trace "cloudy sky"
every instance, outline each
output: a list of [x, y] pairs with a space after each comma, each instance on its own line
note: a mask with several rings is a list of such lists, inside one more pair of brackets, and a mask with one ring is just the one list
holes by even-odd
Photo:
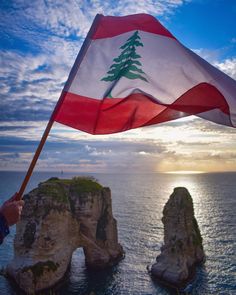
[[[230, 0], [122, 0], [113, 1], [101, 0], [69, 0], [65, 1], [55, 0], [48, 1], [38, 0], [0, 0], [0, 33], [1, 37], [0, 48], [0, 78], [1, 82], [0, 95], [0, 170], [26, 170], [31, 160], [52, 111], [59, 97], [67, 77], [85, 37], [96, 14], [101, 13], [105, 15], [125, 15], [143, 12], [154, 15], [165, 26], [186, 46], [232, 77], [236, 80], [236, 0]], [[236, 130], [205, 121], [194, 117], [112, 135], [100, 136], [93, 136], [59, 124], [55, 123], [38, 162], [35, 170], [52, 171], [106, 172], [145, 172], [190, 171], [236, 171]]]

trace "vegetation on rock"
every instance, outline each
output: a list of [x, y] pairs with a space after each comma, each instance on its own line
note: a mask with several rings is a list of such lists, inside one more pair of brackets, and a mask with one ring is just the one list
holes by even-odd
[[74, 189], [75, 189], [76, 193], [80, 194], [85, 193], [94, 193], [102, 190], [103, 187], [93, 178], [91, 177], [76, 177], [71, 180], [71, 184]]
[[82, 194], [91, 193], [95, 193], [102, 190], [103, 187], [93, 178], [91, 177], [75, 177], [72, 179], [61, 179], [54, 177], [49, 179], [45, 182], [40, 184], [38, 188], [40, 194], [44, 194], [54, 199], [59, 202], [64, 203], [69, 203], [69, 199], [68, 197], [69, 193], [69, 189], [73, 191], [80, 196]]
[[54, 182], [48, 181], [39, 185], [38, 190], [39, 190], [39, 194], [42, 194], [52, 198], [62, 203], [67, 203], [69, 202], [67, 194], [63, 185], [59, 182]]

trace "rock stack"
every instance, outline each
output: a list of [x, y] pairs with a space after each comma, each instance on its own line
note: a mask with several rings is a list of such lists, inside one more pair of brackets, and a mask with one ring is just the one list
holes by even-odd
[[88, 267], [98, 269], [113, 265], [123, 256], [123, 250], [121, 246], [118, 242], [117, 229], [117, 225], [112, 213], [111, 193], [109, 188], [104, 188], [92, 178], [83, 178], [65, 179], [52, 178], [41, 184], [27, 195], [24, 196], [25, 204], [23, 209], [21, 221], [16, 225], [16, 234], [14, 242], [14, 258], [7, 268], [7, 272], [16, 282], [20, 288], [24, 290], [27, 294], [34, 294], [35, 292], [52, 286], [63, 278], [70, 264], [73, 251], [80, 247], [84, 250], [86, 263]]
[[161, 249], [161, 254], [156, 259], [156, 263], [152, 265], [151, 270], [152, 275], [160, 281], [176, 287], [182, 287], [194, 276], [196, 265], [204, 261], [205, 259], [200, 231], [196, 220], [194, 216], [194, 212], [192, 199], [186, 188], [180, 188], [175, 188], [164, 208], [162, 221], [164, 225], [164, 244]]

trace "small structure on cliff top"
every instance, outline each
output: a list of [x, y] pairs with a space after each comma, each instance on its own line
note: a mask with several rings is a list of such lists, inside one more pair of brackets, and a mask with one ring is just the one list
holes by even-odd
[[164, 244], [161, 249], [161, 254], [156, 259], [156, 263], [152, 265], [151, 272], [153, 276], [163, 282], [176, 287], [182, 287], [194, 276], [196, 265], [204, 261], [205, 259], [200, 231], [196, 220], [194, 216], [194, 212], [192, 199], [186, 188], [180, 188], [175, 188], [164, 208], [162, 221], [164, 225]]
[[73, 251], [80, 247], [84, 249], [85, 260], [88, 267], [95, 268], [103, 268], [112, 265], [122, 258], [124, 253], [122, 247], [118, 242], [117, 229], [117, 225], [112, 213], [111, 193], [109, 188], [105, 188], [91, 178], [74, 178], [70, 180], [66, 179], [51, 178], [46, 182], [39, 184], [38, 188], [32, 190], [29, 194], [24, 196], [25, 204], [23, 209], [21, 221], [17, 224], [14, 245], [14, 258], [7, 268], [7, 272], [16, 282], [21, 289], [30, 294], [43, 289], [51, 287], [63, 277], [70, 264]]

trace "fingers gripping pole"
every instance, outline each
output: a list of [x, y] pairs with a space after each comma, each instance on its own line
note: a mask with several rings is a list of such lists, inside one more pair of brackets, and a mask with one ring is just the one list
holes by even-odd
[[25, 177], [19, 190], [17, 199], [21, 199], [26, 187], [31, 176], [34, 168], [41, 152], [43, 147], [45, 143], [52, 126], [54, 121], [51, 119], [50, 119], [44, 132], [40, 142], [32, 160]]

